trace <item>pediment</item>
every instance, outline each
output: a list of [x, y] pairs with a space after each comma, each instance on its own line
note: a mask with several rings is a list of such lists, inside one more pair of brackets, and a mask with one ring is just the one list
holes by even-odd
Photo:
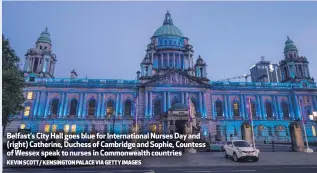
[[180, 71], [173, 70], [171, 71], [159, 76], [155, 76], [154, 79], [151, 80], [143, 84], [146, 86], [164, 85], [175, 86], [196, 86], [209, 85], [194, 77], [190, 76], [184, 72]]

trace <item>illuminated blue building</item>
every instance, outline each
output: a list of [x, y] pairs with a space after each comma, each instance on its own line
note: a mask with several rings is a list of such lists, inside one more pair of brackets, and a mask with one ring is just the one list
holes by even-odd
[[[26, 101], [24, 105], [25, 109], [21, 114], [15, 117], [8, 130], [15, 131], [20, 128], [47, 132], [62, 130], [69, 133], [88, 132], [92, 131], [121, 133], [130, 131], [131, 125], [136, 119], [141, 126], [143, 133], [153, 129], [159, 132], [168, 133], [175, 122], [166, 122], [165, 117], [169, 116], [169, 110], [186, 110], [189, 99], [194, 103], [201, 132], [207, 137], [223, 140], [233, 137], [244, 138], [246, 125], [251, 111], [254, 122], [254, 133], [257, 140], [290, 140], [290, 124], [305, 119], [309, 140], [315, 140], [317, 125], [309, 121], [308, 116], [317, 110], [317, 87], [309, 73], [308, 62], [305, 57], [299, 56], [298, 51], [293, 41], [288, 38], [284, 48], [285, 59], [279, 62], [282, 83], [223, 82], [209, 81], [206, 71], [207, 65], [200, 55], [195, 62], [193, 46], [189, 44], [189, 40], [173, 23], [171, 15], [167, 12], [163, 25], [157, 29], [147, 47], [146, 54], [141, 64], [141, 70], [137, 72], [137, 80], [87, 79], [88, 78], [78, 79], [75, 71], [71, 71], [71, 78], [54, 78], [54, 69], [57, 58], [52, 52], [50, 35], [47, 28], [36, 42], [36, 47], [28, 50], [26, 56], [26, 61], [24, 69], [27, 86], [25, 90]], [[247, 98], [251, 99], [251, 108], [249, 112]], [[157, 128], [150, 129], [150, 125]]]

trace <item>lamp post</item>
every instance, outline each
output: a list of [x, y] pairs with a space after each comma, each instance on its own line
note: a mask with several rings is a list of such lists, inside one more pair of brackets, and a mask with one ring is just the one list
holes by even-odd
[[302, 100], [299, 100], [300, 112], [301, 114], [303, 127], [306, 141], [306, 151], [304, 152], [311, 153], [314, 151], [310, 148], [309, 149], [309, 144], [306, 131], [306, 127], [304, 122], [305, 120], [304, 119], [302, 107]]
[[317, 122], [317, 111], [314, 111], [313, 114], [309, 115], [309, 119], [312, 121]]

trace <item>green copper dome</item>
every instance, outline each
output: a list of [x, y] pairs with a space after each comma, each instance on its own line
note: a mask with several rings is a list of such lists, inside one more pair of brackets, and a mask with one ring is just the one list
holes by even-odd
[[42, 42], [46, 43], [51, 44], [50, 34], [49, 33], [47, 27], [46, 27], [45, 31], [42, 32], [41, 35], [37, 40], [37, 42]]
[[171, 16], [169, 12], [167, 12], [165, 16], [165, 20], [164, 21], [163, 26], [162, 26], [156, 30], [153, 36], [157, 37], [160, 36], [174, 36], [183, 37], [183, 35], [181, 31], [175, 26], [174, 27], [173, 22]]
[[291, 51], [297, 51], [297, 48], [292, 40], [288, 37], [287, 38], [287, 39], [285, 43], [285, 45], [284, 52]]

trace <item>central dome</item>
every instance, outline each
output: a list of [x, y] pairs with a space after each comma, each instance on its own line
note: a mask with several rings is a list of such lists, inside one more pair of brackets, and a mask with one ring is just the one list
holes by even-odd
[[162, 26], [156, 30], [153, 36], [155, 37], [162, 36], [172, 36], [183, 37], [183, 35], [181, 31], [177, 27], [173, 25], [173, 22], [171, 16], [169, 12], [167, 12], [165, 16], [165, 17], [164, 21], [163, 26]]

